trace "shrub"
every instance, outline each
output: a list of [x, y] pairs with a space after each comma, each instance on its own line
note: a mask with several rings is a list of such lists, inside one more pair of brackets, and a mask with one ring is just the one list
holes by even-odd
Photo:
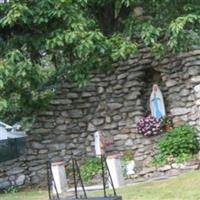
[[156, 135], [161, 133], [162, 132], [161, 127], [161, 126], [160, 122], [156, 120], [157, 119], [150, 115], [146, 117], [141, 119], [137, 124], [138, 132], [140, 134], [142, 134], [146, 136]]
[[134, 159], [134, 152], [131, 150], [127, 150], [123, 152], [123, 156], [121, 158], [122, 161], [126, 162], [130, 161]]
[[5, 192], [3, 193], [8, 194], [14, 194], [18, 192], [18, 188], [14, 187], [16, 186], [11, 186], [3, 191]]
[[89, 158], [91, 159], [87, 159], [85, 163], [80, 166], [80, 169], [81, 175], [83, 179], [83, 181], [84, 181], [88, 183], [92, 180], [95, 176], [100, 175], [102, 167], [101, 164], [101, 159], [99, 158]]
[[[78, 164], [80, 171], [82, 180], [86, 183], [91, 183], [94, 177], [100, 175], [101, 173], [102, 167], [101, 162], [101, 158], [95, 157], [91, 158], [83, 159], [79, 160]], [[72, 185], [73, 183], [73, 166], [71, 162], [70, 164], [65, 166], [65, 170], [66, 176], [68, 179], [69, 180], [71, 180]], [[77, 174], [77, 170], [75, 166], [75, 168]]]
[[181, 154], [183, 155], [179, 156], [175, 159], [176, 163], [183, 163], [193, 159], [196, 159], [196, 156], [187, 154]]
[[199, 149], [199, 145], [196, 137], [196, 133], [194, 128], [188, 125], [184, 125], [179, 127], [178, 127], [171, 130], [167, 133], [163, 139], [159, 142], [158, 147], [159, 152], [156, 156], [155, 159], [155, 163], [159, 163], [162, 164], [180, 160], [178, 161], [185, 160], [183, 159], [191, 156], [189, 155], [193, 155], [197, 153]]

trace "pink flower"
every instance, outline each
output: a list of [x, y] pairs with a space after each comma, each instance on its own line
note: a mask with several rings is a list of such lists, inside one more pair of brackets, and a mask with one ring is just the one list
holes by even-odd
[[160, 122], [156, 120], [153, 116], [150, 115], [146, 117], [141, 119], [140, 120], [137, 124], [138, 133], [141, 134], [145, 135], [146, 136], [156, 135], [160, 133], [161, 133], [161, 126]]

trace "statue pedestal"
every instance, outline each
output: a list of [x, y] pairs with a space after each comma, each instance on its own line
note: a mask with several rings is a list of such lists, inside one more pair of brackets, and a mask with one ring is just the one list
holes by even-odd
[[[51, 168], [52, 168], [52, 172], [56, 187], [59, 194], [60, 194], [67, 191], [67, 181], [65, 171], [64, 163], [65, 162], [62, 161], [58, 162], [52, 163]], [[53, 187], [53, 192], [56, 193], [55, 187]]]
[[[108, 167], [110, 172], [114, 187], [116, 188], [120, 188], [119, 187], [124, 185], [124, 179], [122, 173], [121, 163], [120, 159], [118, 155], [112, 155], [114, 156], [109, 156], [107, 157], [107, 161]], [[109, 188], [112, 188], [112, 186], [109, 180]]]

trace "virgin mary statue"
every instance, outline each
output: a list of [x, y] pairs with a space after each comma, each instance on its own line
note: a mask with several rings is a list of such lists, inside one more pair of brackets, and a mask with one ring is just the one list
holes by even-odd
[[157, 84], [153, 84], [152, 91], [150, 98], [150, 107], [152, 116], [153, 116], [158, 120], [162, 118], [166, 115], [164, 103], [162, 94]]

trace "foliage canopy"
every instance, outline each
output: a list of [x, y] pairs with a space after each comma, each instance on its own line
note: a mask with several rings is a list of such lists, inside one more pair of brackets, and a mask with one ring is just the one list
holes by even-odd
[[64, 79], [72, 79], [82, 86], [86, 85], [88, 81], [88, 76], [91, 70], [98, 70], [108, 69], [112, 62], [122, 59], [126, 59], [128, 55], [132, 54], [137, 52], [138, 43], [142, 42], [147, 46], [151, 47], [153, 53], [159, 57], [166, 51], [170, 51], [174, 52], [186, 50], [188, 46], [199, 43], [200, 5], [199, 0], [97, 0], [42, 0], [38, 1], [30, 0], [10, 0], [9, 2], [0, 4], [0, 90], [1, 94], [0, 99], [0, 115], [8, 120], [18, 120], [25, 116], [32, 114], [46, 105], [50, 96], [55, 83]]

